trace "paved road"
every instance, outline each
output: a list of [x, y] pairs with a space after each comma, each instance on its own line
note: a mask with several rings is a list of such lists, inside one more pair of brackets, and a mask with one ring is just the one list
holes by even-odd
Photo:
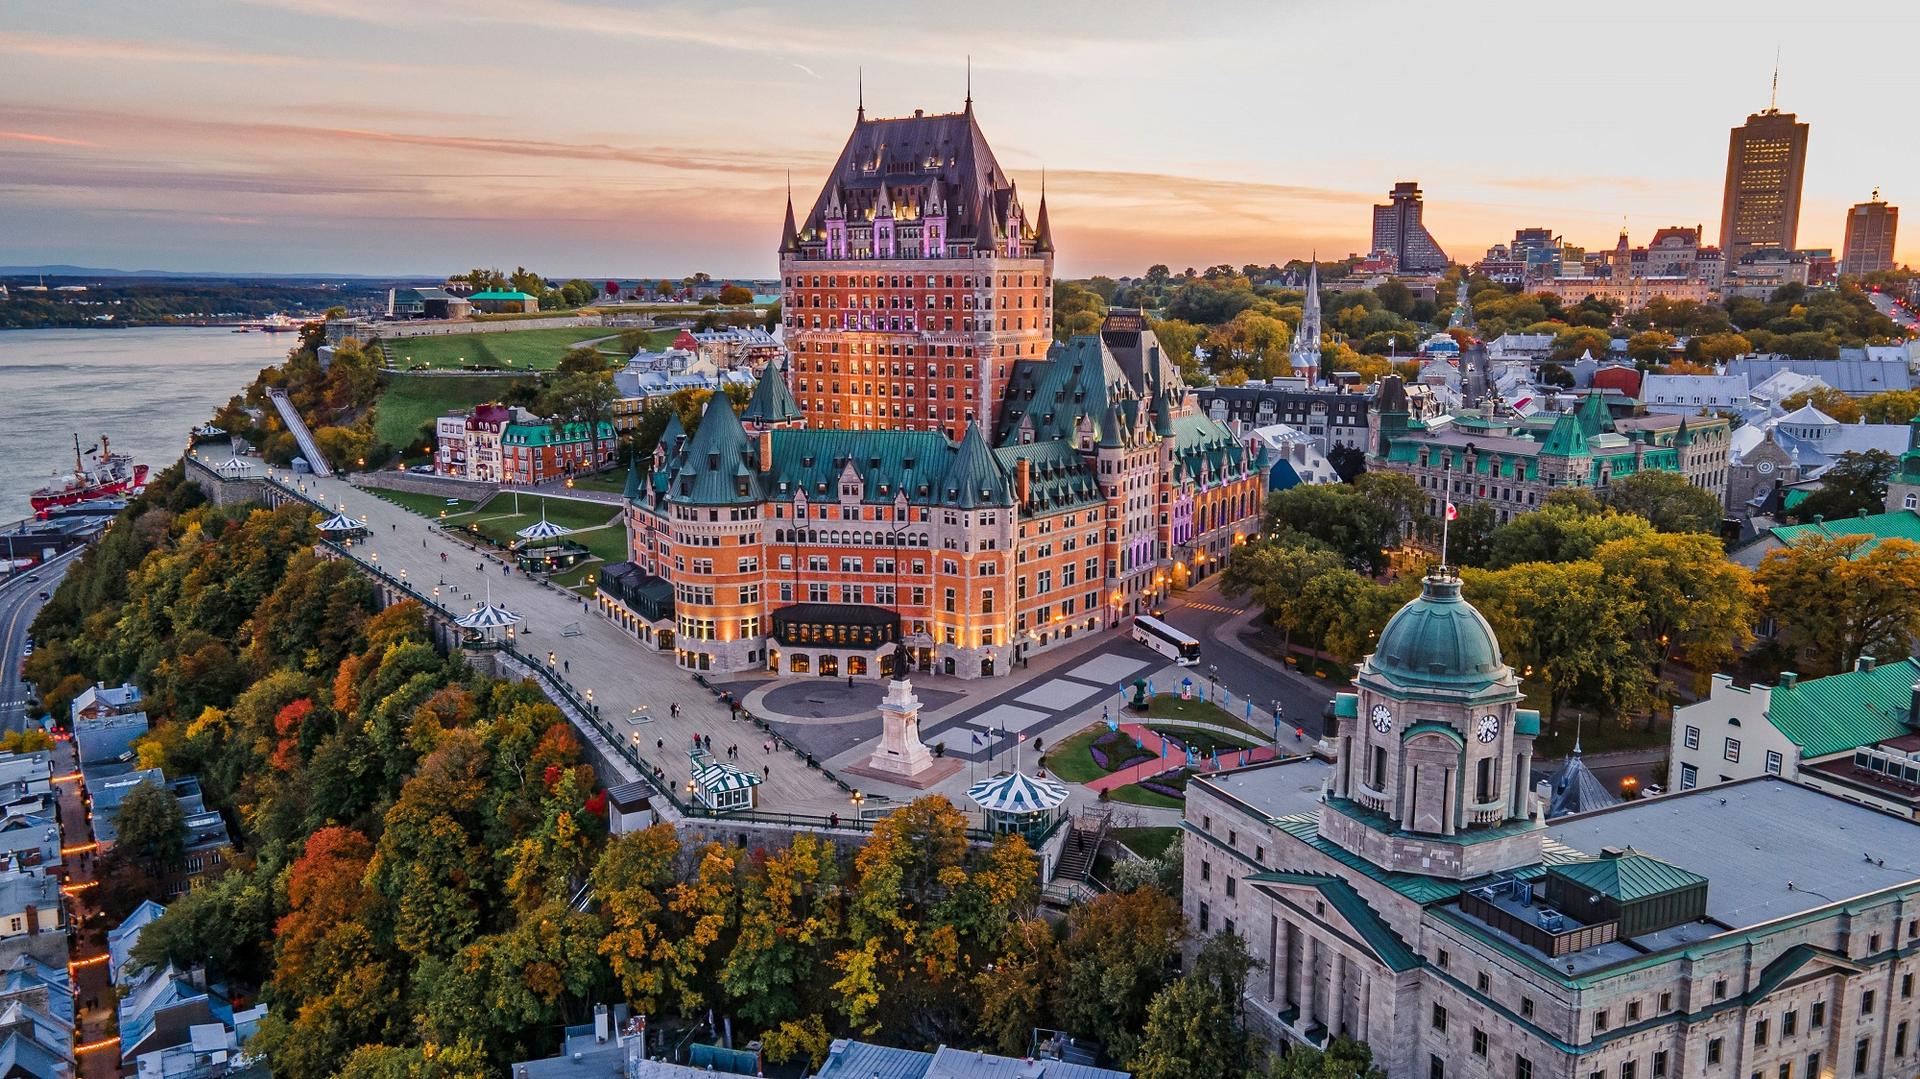
[[27, 687], [19, 675], [31, 624], [45, 602], [39, 597], [42, 589], [51, 594], [83, 548], [76, 548], [0, 586], [0, 731], [21, 731], [24, 722]]
[[836, 784], [791, 753], [762, 751], [763, 734], [747, 722], [736, 720], [672, 661], [674, 657], [647, 649], [604, 618], [587, 610], [579, 596], [533, 581], [432, 528], [426, 519], [338, 478], [302, 477], [308, 495], [331, 507], [344, 504], [350, 516], [366, 516], [371, 536], [350, 549], [356, 560], [373, 563], [425, 594], [438, 587], [441, 607], [453, 615], [463, 614], [488, 597], [526, 618], [515, 645], [531, 656], [553, 651], [556, 669], [581, 693], [592, 692], [596, 706], [649, 766], [658, 765], [670, 782], [684, 785], [689, 773], [687, 751], [695, 734], [711, 737], [718, 757], [729, 744], [742, 747], [741, 767], [765, 768], [767, 780], [760, 788], [761, 810], [817, 814], [845, 811], [849, 800]]
[[[98, 906], [98, 889], [90, 883], [96, 879], [97, 861], [89, 849], [65, 855], [69, 893], [67, 903], [72, 926], [70, 953], [74, 983], [78, 1042], [92, 1045], [109, 1037], [115, 1019], [108, 964], [91, 960], [105, 954], [106, 925]], [[93, 841], [91, 821], [80, 782], [58, 782], [56, 788], [63, 847], [87, 848]], [[119, 1047], [109, 1046], [79, 1056], [79, 1079], [108, 1079], [119, 1074]], [[76, 774], [78, 769], [71, 740], [55, 744], [52, 772], [57, 776]]]
[[1174, 597], [1165, 620], [1202, 641], [1202, 659], [1196, 670], [1196, 682], [1209, 675], [1217, 675], [1218, 684], [1232, 695], [1234, 710], [1238, 713], [1247, 694], [1253, 697], [1256, 713], [1270, 713], [1276, 700], [1287, 723], [1304, 729], [1312, 739], [1324, 734], [1322, 716], [1335, 688], [1325, 681], [1303, 676], [1266, 657], [1251, 653], [1229, 641], [1243, 628], [1250, 609], [1221, 595], [1216, 577]]
[[1874, 306], [1884, 314], [1888, 315], [1898, 325], [1910, 331], [1920, 331], [1920, 319], [1893, 301], [1892, 297], [1884, 293], [1870, 293], [1869, 297]]

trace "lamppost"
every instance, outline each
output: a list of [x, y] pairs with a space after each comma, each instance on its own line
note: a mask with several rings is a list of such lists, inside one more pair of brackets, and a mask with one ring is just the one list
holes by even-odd
[[1218, 695], [1218, 675], [1217, 666], [1210, 664], [1208, 668], [1208, 675], [1210, 682], [1210, 688], [1208, 702], [1213, 702]]

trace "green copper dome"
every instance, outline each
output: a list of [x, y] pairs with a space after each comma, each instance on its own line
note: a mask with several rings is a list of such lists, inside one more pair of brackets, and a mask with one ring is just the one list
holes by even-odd
[[1485, 618], [1462, 597], [1460, 579], [1450, 576], [1429, 576], [1424, 580], [1422, 594], [1398, 611], [1382, 630], [1369, 664], [1372, 670], [1403, 687], [1473, 693], [1506, 679], [1510, 673], [1503, 663], [1498, 640]]

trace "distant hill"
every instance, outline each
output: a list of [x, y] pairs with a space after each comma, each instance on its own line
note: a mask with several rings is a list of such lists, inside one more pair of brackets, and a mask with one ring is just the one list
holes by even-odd
[[79, 266], [64, 264], [39, 265], [0, 265], [0, 277], [39, 277], [138, 278], [210, 280], [226, 281], [249, 280], [340, 281], [345, 280], [443, 281], [445, 274], [292, 273], [240, 273], [205, 271], [131, 270]]

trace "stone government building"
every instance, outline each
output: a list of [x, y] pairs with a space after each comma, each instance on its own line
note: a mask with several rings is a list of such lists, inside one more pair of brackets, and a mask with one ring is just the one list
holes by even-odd
[[1214, 569], [1257, 527], [1264, 489], [1264, 450], [1249, 450], [1222, 424], [1198, 412], [1176, 367], [1139, 312], [1113, 311], [1097, 333], [1051, 344], [1052, 243], [1044, 197], [1031, 221], [980, 132], [969, 101], [962, 113], [858, 121], [812, 211], [796, 220], [790, 199], [781, 242], [783, 316], [793, 359], [768, 365], [740, 417], [717, 395], [691, 435], [672, 419], [644, 478], [633, 470], [627, 487], [630, 561], [601, 574], [600, 610], [690, 670], [881, 677], [900, 642], [920, 669], [971, 678], [1006, 674], [1020, 656], [1116, 625]]
[[1193, 778], [1185, 811], [1184, 910], [1197, 933], [1238, 932], [1257, 963], [1245, 999], [1248, 1021], [1270, 1041], [1320, 1045], [1341, 1033], [1367, 1041], [1390, 1076], [1603, 1079], [1860, 1077], [1920, 1074], [1920, 825], [1780, 779], [1761, 778], [1545, 821], [1545, 791], [1527, 789], [1539, 716], [1521, 705], [1520, 684], [1489, 627], [1444, 568], [1385, 627], [1349, 692], [1332, 702], [1331, 763], [1299, 758]]

